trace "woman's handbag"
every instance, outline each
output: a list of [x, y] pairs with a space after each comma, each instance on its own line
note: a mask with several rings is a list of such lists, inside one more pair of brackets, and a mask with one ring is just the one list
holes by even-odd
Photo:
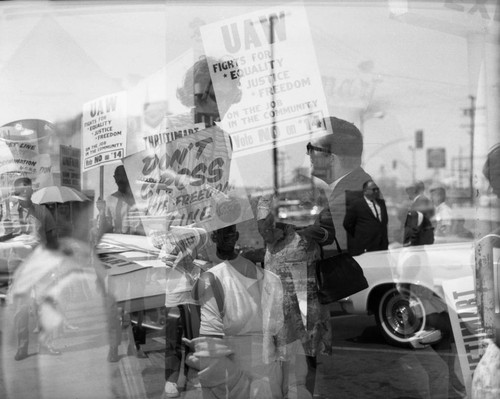
[[368, 288], [368, 284], [362, 269], [355, 259], [346, 252], [342, 252], [336, 238], [334, 239], [338, 250], [338, 254], [334, 256], [324, 259], [322, 249], [321, 252], [321, 259], [316, 261], [316, 269], [318, 293], [318, 299], [321, 304], [328, 304], [339, 300], [354, 294], [364, 289]]

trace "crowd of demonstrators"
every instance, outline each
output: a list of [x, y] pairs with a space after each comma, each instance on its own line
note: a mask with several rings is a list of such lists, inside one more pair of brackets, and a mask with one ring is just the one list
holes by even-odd
[[[178, 307], [181, 317], [168, 316], [165, 328], [165, 397], [178, 397], [182, 388], [177, 386], [182, 365], [182, 336], [188, 349], [186, 364], [197, 370], [202, 391], [218, 397], [228, 390], [232, 392], [229, 397], [280, 398], [313, 398], [318, 354], [330, 354], [332, 334], [328, 308], [318, 303], [314, 264], [323, 249], [337, 239], [343, 249], [355, 256], [366, 252], [387, 249], [387, 210], [377, 185], [361, 167], [363, 140], [361, 132], [352, 124], [332, 116], [321, 123], [333, 126], [333, 132], [307, 145], [313, 176], [325, 181], [328, 204], [320, 213], [312, 225], [299, 227], [275, 222], [272, 201], [265, 197], [260, 198], [256, 218], [258, 229], [265, 243], [265, 250], [261, 268], [234, 249], [239, 236], [235, 225], [215, 230], [211, 236], [217, 250], [207, 263], [197, 261], [209, 233], [193, 226], [173, 226], [170, 240], [160, 240], [161, 258], [172, 275], [167, 281], [166, 312]], [[144, 234], [140, 220], [130, 216], [136, 207], [124, 168], [120, 165], [113, 174], [119, 190], [104, 201], [98, 201], [98, 236], [110, 231], [122, 234]], [[434, 209], [424, 194], [423, 183], [419, 182], [406, 189], [412, 204], [407, 214], [418, 220], [406, 237], [414, 246], [422, 242], [419, 234], [427, 235]], [[220, 118], [211, 106], [199, 101], [214, 101], [212, 83], [204, 82], [203, 96], [193, 95], [195, 103], [202, 104], [198, 118], [210, 121], [206, 128], [214, 128], [214, 134], [227, 134], [209, 123]], [[121, 338], [121, 326], [111, 326], [109, 361], [119, 361], [118, 348]], [[34, 204], [28, 204], [22, 191], [30, 192], [24, 179], [16, 191], [23, 210], [20, 220], [36, 213]], [[136, 344], [135, 351], [129, 348], [129, 354], [145, 357], [139, 345], [145, 342], [145, 332], [140, 333], [141, 313], [131, 342]], [[42, 235], [50, 248], [55, 245], [49, 217], [41, 211], [38, 220], [47, 220]], [[194, 248], [179, 244], [183, 237], [179, 230], [190, 231], [190, 242], [197, 241]], [[208, 73], [205, 60], [188, 74], [196, 77], [195, 70], [202, 70], [205, 77]], [[439, 327], [443, 319], [438, 317], [435, 328], [449, 333], [448, 325]], [[15, 359], [25, 358], [28, 352], [21, 348]], [[43, 223], [33, 223], [33, 232], [39, 232]], [[58, 354], [57, 350], [48, 346], [45, 353]], [[183, 278], [190, 282], [178, 290]], [[220, 385], [221, 372], [228, 378]], [[112, 315], [110, 320], [119, 320]]]
[[[330, 247], [336, 239], [341, 249], [354, 256], [368, 252], [388, 249], [388, 213], [378, 185], [362, 167], [363, 135], [354, 124], [335, 117], [328, 117], [319, 122], [329, 133], [309, 142], [306, 147], [313, 178], [323, 181], [327, 204], [311, 225], [299, 227], [275, 221], [273, 198], [262, 196], [257, 207], [256, 224], [264, 243], [263, 256], [253, 261], [243, 256], [235, 249], [240, 235], [235, 225], [228, 225], [209, 232], [194, 225], [170, 227], [170, 231], [152, 238], [166, 267], [165, 380], [164, 397], [178, 397], [183, 387], [177, 386], [182, 369], [182, 345], [186, 345], [186, 365], [197, 371], [204, 397], [257, 398], [314, 398], [318, 354], [331, 354], [332, 335], [329, 308], [318, 303], [315, 261], [338, 251]], [[436, 236], [451, 234], [451, 211], [446, 202], [444, 187], [430, 186], [432, 202], [425, 195], [424, 182], [416, 181], [406, 188], [410, 203], [403, 216], [404, 247], [431, 244]], [[189, 69], [177, 94], [183, 104], [192, 108], [192, 120], [203, 123], [215, 135], [227, 134], [216, 125], [232, 103], [239, 101], [241, 92], [237, 82], [225, 90], [227, 98], [216, 99], [207, 60], [203, 57]], [[145, 235], [124, 166], [120, 165], [113, 171], [118, 190], [104, 200], [97, 200], [98, 213], [92, 238], [95, 245], [104, 233]], [[19, 206], [20, 234], [31, 235], [35, 244], [42, 243], [44, 248], [56, 249], [58, 245], [54, 221], [47, 209], [31, 202], [31, 180], [22, 177], [14, 183]], [[451, 351], [451, 327], [444, 309], [440, 308], [427, 317], [436, 337], [435, 342], [420, 334], [414, 341], [417, 347], [431, 351], [429, 344], [435, 344], [445, 351]], [[28, 357], [29, 291], [18, 290], [15, 320], [18, 340], [16, 361]], [[118, 348], [122, 338], [120, 320], [115, 304], [111, 298], [106, 304], [109, 317], [109, 362], [119, 361]], [[130, 329], [128, 354], [143, 358], [148, 357], [141, 348], [147, 334], [142, 326], [143, 312], [137, 312], [135, 326]], [[431, 374], [438, 369], [439, 382], [432, 378], [430, 390], [442, 393], [451, 375], [442, 362], [424, 365], [415, 356], [410, 360]], [[44, 334], [40, 350], [53, 356], [61, 353], [51, 346], [50, 334]], [[203, 263], [200, 259], [210, 234], [216, 250]], [[12, 257], [12, 267], [16, 267], [20, 260]], [[130, 284], [144, 285], [144, 281], [134, 281]], [[174, 313], [174, 308], [179, 309], [179, 318]]]

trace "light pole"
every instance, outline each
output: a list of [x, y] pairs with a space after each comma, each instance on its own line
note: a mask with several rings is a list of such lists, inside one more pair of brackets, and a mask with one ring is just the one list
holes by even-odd
[[474, 202], [474, 195], [473, 178], [474, 174], [473, 170], [474, 166], [474, 143], [475, 121], [475, 97], [469, 94], [469, 98], [471, 102], [470, 108], [466, 111], [470, 117], [470, 174], [469, 178], [470, 192], [470, 196], [471, 206]]
[[412, 182], [415, 182], [416, 180], [416, 146], [412, 145], [408, 147], [410, 148], [409, 149], [412, 153], [412, 165], [411, 169], [412, 175]]

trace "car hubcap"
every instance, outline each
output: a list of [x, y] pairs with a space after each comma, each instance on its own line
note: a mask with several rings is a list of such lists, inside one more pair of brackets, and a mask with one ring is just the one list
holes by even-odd
[[382, 315], [389, 332], [397, 338], [408, 338], [420, 330], [424, 322], [421, 316], [425, 313], [421, 301], [408, 290], [404, 289], [399, 290], [393, 289], [386, 297], [383, 303]]

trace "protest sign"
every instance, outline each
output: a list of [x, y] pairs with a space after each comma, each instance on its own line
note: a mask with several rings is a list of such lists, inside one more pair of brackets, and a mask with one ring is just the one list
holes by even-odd
[[61, 185], [71, 187], [77, 190], [81, 190], [81, 150], [78, 148], [74, 148], [70, 146], [60, 145], [60, 163], [61, 181]]
[[[163, 144], [167, 144], [175, 140], [183, 137], [189, 135], [197, 133], [205, 128], [205, 123], [198, 123], [196, 124], [189, 124], [178, 127], [172, 126], [165, 124], [162, 128], [155, 132], [150, 133], [144, 136], [145, 146], [147, 148], [153, 148], [159, 146]], [[169, 119], [167, 116], [163, 119], [168, 123]]]
[[37, 167], [37, 171], [33, 180], [32, 178], [32, 185], [35, 190], [45, 187], [48, 187], [54, 185], [54, 177], [52, 171], [52, 162], [50, 154], [39, 154], [38, 158]]
[[[146, 233], [150, 236], [165, 233], [171, 230], [172, 226], [190, 226], [197, 227], [210, 231], [246, 220], [253, 217], [247, 197], [243, 189], [237, 189], [230, 178], [231, 149], [228, 136], [216, 126], [208, 128], [176, 139], [168, 143], [139, 152], [124, 159], [124, 164], [137, 206], [145, 215], [142, 219]], [[237, 180], [239, 176], [231, 171], [231, 179]]]
[[120, 161], [126, 154], [127, 118], [127, 96], [126, 92], [120, 92], [108, 96], [104, 96], [84, 104], [83, 108], [82, 123], [82, 146], [84, 155], [82, 165], [83, 171], [88, 171], [100, 165], [113, 162]]
[[13, 185], [14, 180], [21, 176], [30, 178], [34, 189], [36, 189], [54, 184], [53, 177], [53, 148], [54, 128], [53, 124], [45, 120], [37, 119], [24, 119], [11, 122], [0, 127], [0, 174], [3, 187], [7, 187], [7, 191], [10, 191], [9, 187]]
[[[270, 148], [307, 140], [317, 135], [325, 134], [325, 130], [315, 123], [328, 115], [327, 105], [323, 92], [321, 77], [316, 62], [316, 58], [305, 10], [301, 5], [276, 7], [203, 26], [201, 32], [206, 54], [209, 58], [209, 66], [220, 114], [225, 115], [220, 126], [231, 135], [235, 157], [265, 150]], [[241, 101], [234, 103], [228, 94], [230, 86], [238, 85], [242, 92]]]
[[0, 174], [4, 174], [10, 172], [15, 172], [17, 169], [15, 158], [11, 151], [11, 147], [7, 141], [1, 139], [0, 144]]
[[489, 336], [485, 332], [478, 309], [474, 284], [474, 279], [472, 276], [458, 279], [448, 280], [443, 282], [443, 288], [447, 304], [458, 356], [463, 377], [468, 396], [471, 397], [471, 386], [473, 373], [477, 366], [488, 345]]
[[44, 122], [40, 120], [20, 120], [0, 127], [0, 134], [3, 150], [1, 153], [0, 166], [0, 173], [15, 172], [22, 176], [34, 177], [37, 171], [37, 166], [39, 151], [39, 135], [37, 129], [38, 122]]

